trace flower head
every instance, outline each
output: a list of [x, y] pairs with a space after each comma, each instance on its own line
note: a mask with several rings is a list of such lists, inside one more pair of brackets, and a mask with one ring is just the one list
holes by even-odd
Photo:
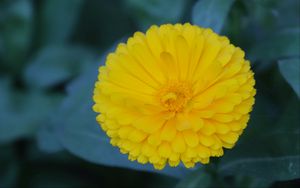
[[250, 69], [250, 62], [244, 59], [244, 52], [239, 48], [232, 45], [226, 37], [218, 35], [211, 30], [188, 24], [166, 25], [159, 26], [152, 26], [146, 33], [136, 32], [133, 37], [129, 38], [126, 44], [120, 43], [114, 53], [109, 54], [106, 61], [106, 65], [99, 68], [98, 80], [95, 85], [94, 96], [94, 111], [100, 113], [96, 119], [110, 138], [113, 146], [119, 147], [121, 152], [128, 155], [129, 160], [136, 160], [140, 163], [152, 163], [156, 169], [162, 169], [167, 163], [172, 167], [177, 166], [181, 161], [187, 168], [192, 167], [199, 162], [204, 164], [209, 162], [210, 157], [223, 156], [223, 148], [232, 148], [245, 128], [249, 119], [249, 113], [252, 109], [255, 94], [253, 73]]

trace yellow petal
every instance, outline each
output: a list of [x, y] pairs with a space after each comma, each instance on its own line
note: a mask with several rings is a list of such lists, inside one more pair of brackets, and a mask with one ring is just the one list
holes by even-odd
[[137, 43], [130, 48], [129, 49], [131, 50], [131, 54], [136, 60], [151, 76], [154, 79], [158, 82], [161, 83], [165, 81], [165, 78], [161, 69], [161, 66], [158, 64], [157, 59], [160, 57], [154, 57], [152, 52], [148, 50], [148, 47], [144, 44]]
[[194, 79], [195, 81], [198, 80], [200, 75], [203, 75], [206, 69], [216, 57], [219, 52], [220, 48], [221, 50], [221, 45], [217, 38], [218, 37], [214, 34], [210, 34], [206, 39], [204, 44], [203, 53], [199, 61], [198, 66], [196, 69], [197, 74], [195, 74]]
[[168, 120], [162, 129], [161, 135], [161, 139], [164, 140], [168, 141], [172, 141], [176, 135], [177, 132], [175, 127], [175, 123], [176, 123], [174, 119], [170, 119], [172, 120]]
[[156, 57], [159, 57], [160, 52], [161, 54], [162, 48], [161, 42], [158, 32], [159, 34], [158, 27], [156, 26], [151, 26], [149, 30], [146, 33], [146, 37], [147, 43], [149, 46], [149, 47]]
[[175, 138], [172, 142], [172, 147], [173, 151], [174, 151], [178, 153], [183, 153], [186, 149], [186, 145], [183, 137], [181, 133], [177, 133], [176, 137]]
[[220, 139], [228, 144], [233, 144], [237, 141], [238, 137], [238, 134], [233, 132], [230, 132], [230, 133], [222, 135], [218, 135], [218, 136]]
[[215, 114], [213, 117], [214, 119], [220, 122], [226, 123], [230, 122], [234, 120], [234, 117], [232, 115], [226, 114]]
[[180, 71], [179, 72], [179, 79], [182, 80], [186, 78], [188, 73], [189, 63], [189, 47], [184, 37], [179, 35], [179, 36], [176, 37], [175, 42], [177, 58], [178, 67]]
[[204, 145], [204, 146], [208, 146], [208, 147], [213, 145], [215, 142], [214, 138], [212, 136], [208, 136], [201, 134], [200, 133], [199, 138], [200, 143]]
[[195, 45], [194, 49], [192, 51], [192, 55], [190, 63], [190, 74], [188, 76], [187, 80], [191, 81], [193, 77], [196, 67], [197, 67], [200, 60], [201, 55], [202, 55], [204, 44], [204, 37], [201, 35], [196, 35], [195, 40], [198, 41]]
[[155, 116], [145, 116], [136, 120], [133, 124], [134, 127], [147, 133], [153, 133], [160, 129], [163, 125], [165, 122], [165, 120], [163, 118]]
[[132, 127], [128, 126], [123, 126], [118, 130], [118, 134], [120, 138], [127, 138], [130, 132], [134, 130]]
[[135, 142], [140, 142], [144, 140], [147, 136], [147, 134], [143, 133], [144, 132], [137, 130], [132, 131], [130, 134], [129, 132], [128, 138], [130, 141]]
[[220, 134], [227, 134], [230, 130], [229, 126], [223, 123], [215, 122], [216, 132]]
[[189, 116], [190, 122], [193, 130], [196, 132], [202, 128], [204, 124], [204, 123], [201, 117], [198, 116], [197, 113], [190, 113]]
[[165, 74], [166, 76], [167, 74], [167, 79], [172, 80], [177, 80], [178, 78], [178, 66], [177, 68], [176, 63], [173, 57], [169, 52], [164, 51], [160, 54], [161, 66]]
[[172, 151], [171, 146], [168, 144], [170, 143], [164, 142], [159, 146], [158, 150], [158, 154], [159, 152], [160, 156], [167, 158], [171, 155]]
[[152, 134], [148, 137], [148, 143], [152, 145], [156, 145], [155, 146], [159, 145], [161, 141], [161, 136], [160, 138], [161, 132], [160, 130]]
[[176, 117], [176, 128], [178, 131], [182, 131], [187, 129], [191, 129], [192, 127], [192, 125], [188, 116], [188, 115], [180, 113], [180, 115], [179, 113]]
[[149, 157], [155, 154], [156, 150], [157, 149], [146, 142], [144, 142], [144, 143], [141, 150], [143, 155], [147, 156], [148, 157]]
[[197, 150], [199, 157], [204, 158], [206, 158], [210, 156], [210, 151], [207, 147], [200, 145], [198, 145], [197, 148]]
[[199, 142], [199, 140], [198, 136], [194, 131], [190, 130], [185, 130], [187, 131], [183, 131], [182, 133], [185, 141], [188, 146], [193, 147], [197, 146]]
[[201, 133], [205, 135], [209, 135], [207, 136], [214, 134], [216, 132], [216, 128], [214, 124], [210, 121], [209, 120], [205, 120], [202, 128], [201, 129]]
[[225, 100], [219, 100], [217, 101], [212, 103], [212, 105], [211, 105], [207, 108], [217, 113], [227, 113], [233, 111], [234, 107], [234, 104], [229, 102]]

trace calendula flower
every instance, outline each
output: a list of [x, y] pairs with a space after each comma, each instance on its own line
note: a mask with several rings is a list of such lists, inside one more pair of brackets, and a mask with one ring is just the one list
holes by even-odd
[[152, 163], [156, 169], [163, 169], [167, 163], [174, 168], [181, 162], [188, 168], [199, 162], [205, 164], [209, 162], [210, 157], [222, 157], [224, 148], [232, 148], [245, 128], [249, 119], [249, 114], [254, 103], [254, 96], [256, 92], [254, 88], [255, 81], [251, 70], [249, 61], [245, 60], [243, 51], [231, 44], [227, 37], [217, 35], [211, 30], [188, 24], [168, 24], [160, 26], [152, 26], [145, 34], [137, 32], [124, 43], [119, 44], [114, 52], [108, 55], [105, 66], [100, 66], [98, 80], [95, 85], [94, 96], [95, 104], [93, 108], [95, 112], [100, 113], [96, 119], [109, 137], [112, 145], [119, 147], [121, 152], [128, 155], [129, 160], [137, 160], [140, 164]]

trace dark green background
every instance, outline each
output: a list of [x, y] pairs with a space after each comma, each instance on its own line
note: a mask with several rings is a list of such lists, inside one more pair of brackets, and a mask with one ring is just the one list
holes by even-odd
[[[109, 0], [0, 0], [0, 187], [37, 187], [136, 187], [197, 188], [220, 187], [298, 187], [300, 175], [300, 117], [300, 102], [300, 0]], [[96, 79], [98, 66], [103, 64], [107, 53], [113, 51], [116, 44], [125, 40], [136, 31], [145, 31], [151, 24], [178, 23], [188, 22], [205, 27], [210, 27], [217, 33], [228, 36], [233, 44], [242, 48], [251, 62], [255, 74], [257, 94], [256, 101], [249, 125], [234, 149], [225, 151], [224, 157], [212, 159], [210, 164], [203, 166], [199, 164], [193, 169], [185, 169], [182, 165], [177, 168], [167, 168], [162, 171], [155, 171], [151, 165], [142, 165], [129, 161], [112, 146], [95, 121], [96, 114], [91, 111], [93, 86]]]

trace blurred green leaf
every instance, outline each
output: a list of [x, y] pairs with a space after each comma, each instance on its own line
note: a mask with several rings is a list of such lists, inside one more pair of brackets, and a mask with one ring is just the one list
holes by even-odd
[[18, 70], [21, 64], [25, 63], [25, 59], [31, 44], [32, 27], [33, 17], [33, 11], [32, 4], [30, 0], [17, 0], [13, 1], [1, 1], [0, 4], [0, 63], [6, 67], [14, 71]]
[[268, 180], [262, 179], [258, 177], [252, 178], [254, 177], [244, 176], [244, 175], [242, 176], [238, 174], [235, 174], [234, 177], [234, 185], [229, 187], [235, 187], [252, 188], [269, 188], [273, 182], [271, 182]]
[[[300, 177], [299, 171], [300, 145], [299, 141], [300, 131], [299, 123], [300, 119], [299, 111], [300, 109], [299, 101], [296, 96], [290, 98], [287, 106], [277, 123], [271, 123], [269, 117], [267, 117], [268, 122], [259, 120], [266, 118], [266, 116], [261, 113], [252, 114], [252, 118], [257, 119], [256, 123], [251, 123], [247, 129], [236, 147], [232, 150], [225, 154], [221, 161], [219, 171], [223, 176], [228, 175], [233, 175], [238, 174], [262, 179], [265, 182], [269, 182], [287, 180], [298, 178]], [[257, 101], [257, 103], [261, 103], [261, 101]]]
[[233, 174], [242, 174], [248, 176], [252, 176], [263, 178], [272, 181], [279, 181], [296, 179], [300, 177], [300, 155], [295, 156], [275, 157], [266, 158], [244, 159], [238, 160], [232, 163], [225, 165], [220, 168], [220, 173]]
[[79, 74], [83, 70], [90, 65], [95, 56], [91, 51], [82, 47], [70, 46], [50, 46], [42, 49], [28, 66], [25, 71], [24, 79], [29, 86], [40, 88], [45, 88], [49, 87], [54, 86], [72, 78]]
[[193, 172], [186, 177], [182, 180], [176, 186], [176, 188], [207, 188], [211, 186], [211, 182], [212, 180], [211, 175], [206, 172], [205, 172], [203, 168], [201, 168]]
[[4, 164], [1, 164], [0, 180], [0, 187], [3, 188], [15, 187], [16, 185], [16, 180], [18, 176], [19, 169], [18, 166], [15, 161], [11, 161]]
[[86, 45], [95, 48], [99, 53], [99, 50], [103, 51], [111, 46], [113, 42], [126, 35], [130, 35], [136, 31], [136, 28], [133, 26], [132, 19], [130, 19], [128, 13], [122, 5], [121, 0], [107, 1], [100, 1], [90, 0], [92, 1], [87, 1], [83, 4], [80, 16], [79, 22], [74, 29], [74, 34], [72, 37], [72, 42]]
[[198, 26], [212, 28], [216, 33], [220, 33], [226, 19], [229, 11], [234, 1], [235, 0], [225, 0], [227, 1], [221, 0], [198, 0], [198, 2], [194, 5], [192, 13], [192, 20], [193, 24], [200, 25]]
[[266, 39], [254, 45], [250, 51], [250, 59], [254, 61], [258, 60], [267, 61], [275, 60], [283, 58], [293, 57], [297, 57], [300, 56], [300, 29], [298, 26], [297, 28], [285, 29], [281, 31], [274, 31], [274, 33], [270, 34]]
[[[277, 8], [273, 9], [273, 14], [276, 15], [277, 22], [278, 28], [286, 28], [299, 27], [300, 21], [299, 13], [300, 11], [300, 1], [290, 0], [281, 1], [283, 0], [278, 0], [276, 1], [277, 5]], [[270, 1], [272, 0], [268, 0]]]
[[246, 6], [249, 15], [248, 16], [252, 18], [253, 24], [257, 26], [262, 30], [269, 33], [274, 31], [278, 29], [286, 28], [290, 28], [299, 26], [300, 20], [299, 16], [300, 6], [300, 2], [293, 0], [263, 0], [265, 1], [257, 0], [243, 0], [243, 2]]
[[70, 38], [74, 28], [77, 22], [80, 12], [84, 0], [44, 0], [42, 2], [39, 20], [40, 24], [40, 30], [39, 34], [41, 35], [40, 38], [42, 44], [60, 44], [66, 42]]
[[[239, 0], [234, 3], [228, 16], [226, 24], [222, 30], [230, 40], [234, 44], [242, 48], [246, 53], [247, 58], [254, 62], [255, 60], [267, 61], [276, 59], [279, 54], [277, 51], [281, 53], [289, 52], [285, 45], [280, 46], [280, 42], [275, 41], [287, 41], [287, 46], [294, 44], [295, 44], [295, 41], [291, 44], [285, 38], [281, 39], [281, 35], [290, 35], [284, 33], [291, 29], [299, 27], [300, 19], [299, 15], [300, 7], [300, 1], [290, 0]], [[264, 62], [262, 63], [254, 65], [259, 66], [259, 69], [265, 68], [269, 68], [272, 62]], [[265, 52], [269, 57], [263, 57]], [[274, 49], [275, 51], [269, 53], [268, 51]], [[272, 42], [276, 43], [276, 46], [273, 46]], [[298, 49], [293, 49], [292, 53]], [[257, 53], [259, 57], [256, 57]]]
[[251, 24], [257, 29], [264, 31], [270, 31], [275, 28], [276, 28], [278, 20], [278, 10], [280, 7], [278, 4], [278, 0], [263, 0], [265, 1], [257, 0], [243, 0], [242, 2], [247, 10], [248, 15], [251, 19]]
[[52, 188], [59, 187], [63, 188], [70, 187], [95, 187], [91, 185], [93, 184], [88, 184], [91, 182], [86, 182], [81, 178], [75, 175], [71, 172], [64, 169], [56, 168], [51, 168], [47, 167], [49, 168], [42, 168], [35, 172], [32, 172], [32, 174], [28, 179], [28, 187], [33, 188], [42, 188], [40, 187], [48, 188]]
[[[155, 170], [150, 164], [146, 165], [139, 164], [136, 162], [132, 162], [128, 160], [126, 155], [120, 153], [118, 149], [110, 144], [109, 138], [105, 134], [95, 120], [96, 115], [92, 110], [93, 101], [92, 100], [93, 90], [94, 84], [97, 78], [98, 67], [94, 65], [77, 79], [69, 85], [67, 92], [68, 92], [68, 96], [65, 100], [60, 109], [56, 115], [56, 120], [59, 133], [59, 138], [65, 148], [74, 154], [89, 161], [99, 164], [117, 167], [122, 167], [139, 170], [160, 173], [181, 178], [187, 171], [183, 168], [172, 168], [168, 167], [161, 171]], [[105, 62], [103, 58], [101, 62]]]
[[55, 125], [53, 122], [50, 121], [53, 119], [49, 119], [51, 120], [47, 122], [42, 126], [40, 126], [37, 132], [36, 136], [38, 147], [41, 151], [48, 153], [55, 153], [63, 150], [63, 147], [58, 139], [58, 137]]
[[0, 157], [0, 167], [1, 165], [0, 172], [0, 187], [3, 188], [16, 187], [17, 183], [17, 179], [19, 175], [19, 167], [16, 160], [15, 159], [14, 152], [10, 144], [5, 146], [1, 146], [0, 149], [1, 150]]
[[0, 142], [10, 142], [16, 139], [30, 136], [35, 133], [38, 127], [44, 124], [48, 117], [56, 108], [61, 98], [60, 96], [56, 95], [50, 95], [46, 94], [36, 91], [19, 91], [12, 88], [10, 80], [0, 80], [0, 86], [1, 90], [0, 95]]
[[279, 65], [279, 69], [281, 73], [286, 80], [294, 90], [300, 99], [300, 58], [295, 58], [291, 59], [279, 60], [278, 65]]
[[164, 1], [158, 0], [124, 0], [128, 8], [133, 15], [134, 21], [135, 19], [138, 24], [140, 29], [144, 30], [148, 28], [150, 26], [154, 24], [158, 24], [159, 25], [165, 23], [174, 23], [179, 22], [182, 16], [186, 6], [187, 0], [162, 0]]

